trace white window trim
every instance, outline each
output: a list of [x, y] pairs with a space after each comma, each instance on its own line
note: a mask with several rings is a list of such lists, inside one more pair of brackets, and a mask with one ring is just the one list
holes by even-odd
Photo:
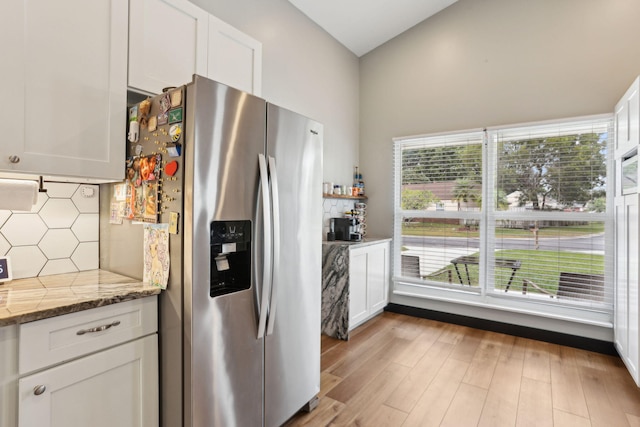
[[[473, 292], [466, 288], [425, 286], [425, 282], [395, 275], [399, 268], [393, 268], [393, 295], [452, 303], [548, 318], [607, 328], [613, 328], [613, 307], [602, 309], [589, 306], [571, 305], [533, 301], [529, 298], [521, 298], [488, 291], [486, 286], [480, 286], [480, 292]], [[394, 217], [393, 266], [400, 266], [402, 241], [396, 236], [401, 236], [402, 226], [402, 216], [409, 213], [414, 217], [480, 219], [485, 225], [481, 227], [480, 250], [487, 254], [487, 234], [495, 231], [495, 220], [503, 218], [512, 218], [520, 216], [516, 213], [484, 209], [480, 212], [406, 211], [399, 210], [401, 193], [400, 188], [402, 180], [402, 147], [400, 142], [411, 140], [423, 140], [427, 138], [451, 136], [454, 141], [458, 135], [485, 131], [484, 143], [487, 148], [483, 157], [483, 197], [493, 201], [494, 191], [487, 175], [493, 167], [497, 158], [496, 145], [489, 143], [494, 132], [527, 127], [539, 127], [548, 126], [552, 128], [569, 123], [598, 120], [613, 120], [612, 113], [572, 118], [492, 127], [481, 130], [472, 130], [421, 135], [393, 138], [394, 148]], [[614, 235], [613, 213], [615, 176], [613, 153], [613, 129], [610, 125], [607, 164], [608, 172], [607, 213], [572, 213], [572, 218], [584, 217], [591, 221], [604, 221], [606, 237], [611, 240]], [[613, 288], [612, 284], [614, 271], [612, 263], [605, 263], [605, 285], [608, 293], [607, 300], [613, 302]], [[539, 212], [547, 220], [567, 220], [567, 213]], [[484, 256], [485, 265], [480, 265], [480, 277], [487, 277], [487, 266], [490, 256]], [[532, 213], [520, 214], [530, 220]], [[616, 246], [611, 243], [607, 247], [612, 249]]]

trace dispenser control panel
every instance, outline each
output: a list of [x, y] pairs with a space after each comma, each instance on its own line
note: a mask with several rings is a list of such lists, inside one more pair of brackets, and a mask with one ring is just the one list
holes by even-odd
[[247, 220], [241, 221], [235, 220], [233, 221], [213, 221], [210, 225], [210, 237], [211, 257], [210, 296], [215, 297], [251, 288], [251, 222]]
[[240, 243], [245, 243], [251, 240], [251, 232], [250, 221], [215, 221], [211, 223], [211, 244]]

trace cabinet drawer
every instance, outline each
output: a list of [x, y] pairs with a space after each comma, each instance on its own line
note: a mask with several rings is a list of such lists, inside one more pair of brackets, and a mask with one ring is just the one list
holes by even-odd
[[153, 333], [157, 331], [157, 297], [153, 296], [115, 304], [19, 325], [19, 373], [24, 374], [38, 369], [82, 356], [111, 346]]

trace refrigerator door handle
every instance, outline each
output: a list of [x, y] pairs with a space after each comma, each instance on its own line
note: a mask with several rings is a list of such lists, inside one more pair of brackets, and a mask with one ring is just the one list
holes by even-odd
[[273, 264], [271, 284], [271, 295], [269, 307], [269, 314], [267, 331], [267, 335], [271, 335], [274, 329], [277, 301], [277, 294], [279, 278], [280, 258], [280, 229], [279, 194], [277, 174], [276, 162], [274, 157], [269, 156], [268, 160], [269, 164], [271, 197], [273, 217]]
[[260, 190], [262, 194], [263, 216], [263, 281], [259, 307], [260, 307], [259, 313], [258, 330], [257, 339], [264, 338], [265, 333], [269, 299], [272, 277], [272, 264], [271, 259], [272, 255], [271, 232], [271, 208], [269, 194], [269, 189], [267, 163], [264, 154], [259, 154], [258, 156], [260, 179]]

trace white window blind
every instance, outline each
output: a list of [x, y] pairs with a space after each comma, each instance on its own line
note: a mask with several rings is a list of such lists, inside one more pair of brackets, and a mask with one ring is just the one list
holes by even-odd
[[483, 158], [484, 132], [478, 131], [456, 134], [440, 135], [408, 139], [396, 144], [396, 183], [395, 218], [397, 242], [401, 245], [401, 269], [397, 273], [411, 280], [435, 286], [447, 287], [478, 293], [478, 264], [467, 266], [463, 280], [454, 267], [464, 268], [458, 261], [467, 257], [479, 254], [479, 236], [481, 223]]
[[405, 138], [395, 140], [395, 215], [394, 232], [396, 253], [394, 270], [395, 282], [409, 283], [417, 287], [447, 289], [485, 296], [489, 295], [531, 302], [608, 312], [612, 310], [612, 256], [613, 252], [611, 211], [612, 193], [608, 196], [607, 179], [613, 164], [608, 158], [612, 119], [608, 116], [517, 127], [492, 128], [487, 131]]
[[[611, 120], [607, 118], [579, 120], [546, 125], [490, 130], [488, 134], [493, 166], [487, 178], [494, 206], [488, 213], [487, 247], [493, 249], [488, 252], [488, 289], [500, 292], [520, 292], [522, 296], [562, 304], [580, 305], [592, 308], [612, 309], [612, 287], [605, 287], [606, 266], [612, 263], [612, 239], [607, 234], [608, 225], [607, 206], [608, 144]], [[500, 265], [506, 260], [519, 264], [517, 269], [510, 271]]]

